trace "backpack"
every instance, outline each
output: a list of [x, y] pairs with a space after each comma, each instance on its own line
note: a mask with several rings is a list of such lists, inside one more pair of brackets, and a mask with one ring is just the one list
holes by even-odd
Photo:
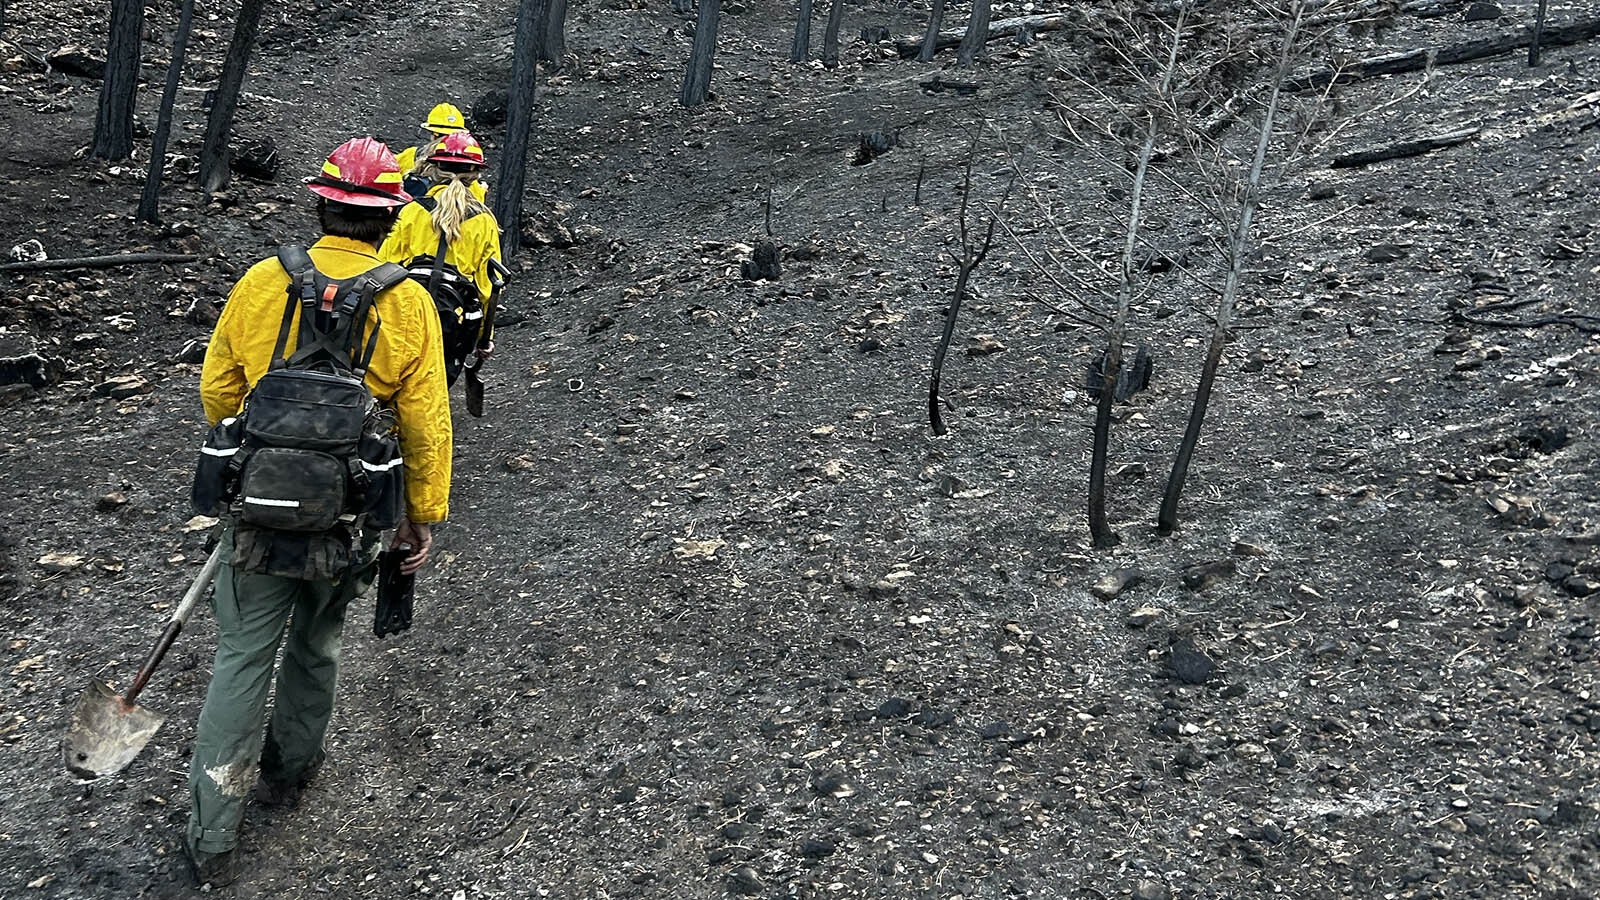
[[[482, 331], [484, 311], [482, 298], [475, 282], [446, 260], [447, 242], [441, 235], [436, 253], [416, 256], [407, 263], [410, 277], [427, 288], [440, 318], [448, 383], [453, 385], [467, 360], [477, 348]], [[431, 214], [438, 204], [435, 198], [420, 196], [413, 201]], [[467, 215], [466, 220], [480, 214], [480, 210]]]
[[[285, 309], [270, 367], [251, 389], [241, 413], [217, 423], [202, 447], [192, 495], [195, 512], [212, 516], [231, 515], [236, 525], [234, 564], [250, 570], [305, 577], [325, 577], [349, 561], [350, 538], [364, 528], [380, 530], [395, 527], [403, 516], [403, 467], [392, 413], [379, 405], [364, 380], [382, 326], [374, 302], [376, 295], [408, 277], [405, 269], [390, 262], [345, 279], [330, 279], [316, 269], [304, 247], [281, 247], [277, 257], [290, 276]], [[298, 315], [298, 347], [286, 354], [287, 333]], [[371, 335], [362, 340], [368, 315], [375, 319]], [[316, 539], [337, 532], [332, 542]]]

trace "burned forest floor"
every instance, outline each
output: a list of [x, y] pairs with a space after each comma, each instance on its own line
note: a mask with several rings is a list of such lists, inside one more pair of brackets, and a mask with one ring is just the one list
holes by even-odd
[[[1155, 535], [1156, 508], [1190, 404], [1216, 298], [1174, 276], [1136, 306], [1130, 336], [1152, 356], [1151, 384], [1116, 410], [1109, 504], [1119, 546], [1093, 550], [1083, 514], [1093, 412], [1084, 376], [1104, 344], [1004, 232], [974, 276], [943, 377], [948, 434], [930, 435], [926, 382], [951, 292], [962, 183], [976, 129], [968, 217], [980, 225], [1017, 181], [1001, 215], [1019, 238], [1048, 234], [1032, 196], [1086, 197], [1077, 217], [1101, 217], [1120, 180], [1064, 140], [1053, 110], [1080, 100], [1064, 71], [1083, 47], [1073, 29], [993, 42], [975, 67], [908, 61], [858, 33], [921, 34], [925, 4], [851, 4], [838, 69], [788, 63], [790, 4], [726, 3], [711, 103], [690, 112], [675, 104], [692, 25], [662, 2], [575, 1], [562, 65], [540, 73], [524, 228], [482, 420], [457, 412], [452, 512], [405, 635], [374, 639], [369, 598], [352, 607], [328, 766], [294, 811], [248, 811], [237, 897], [521, 897], [1590, 898], [1600, 894], [1600, 708], [1595, 671], [1600, 598], [1600, 343], [1592, 332], [1600, 254], [1600, 40], [1551, 49], [1535, 69], [1519, 53], [1336, 88], [1329, 122], [1271, 180], [1232, 338], [1173, 537]], [[101, 51], [107, 5], [12, 0], [0, 51], [0, 250], [35, 240], [52, 259], [143, 250], [194, 254], [188, 263], [0, 274], [0, 357], [40, 356], [43, 383], [0, 386], [0, 685], [0, 897], [178, 897], [191, 893], [181, 846], [189, 749], [210, 666], [213, 624], [202, 607], [140, 700], [170, 718], [126, 773], [86, 783], [62, 771], [60, 741], [75, 699], [92, 678], [124, 686], [206, 554], [186, 494], [202, 430], [197, 354], [233, 279], [279, 244], [314, 237], [313, 205], [299, 182], [343, 139], [370, 132], [404, 148], [430, 105], [448, 98], [465, 107], [508, 80], [513, 3], [457, 7], [293, 0], [268, 12], [237, 121], [238, 142], [275, 141], [281, 171], [204, 198], [194, 186], [202, 104], [231, 31], [232, 3], [200, 4], [158, 226], [133, 222], [148, 150], [115, 164], [89, 157], [98, 82], [39, 64], [61, 46]], [[1403, 10], [1381, 28], [1339, 29], [1332, 51], [1352, 60], [1506, 34], [1532, 21], [1533, 0]], [[147, 26], [139, 123], [152, 129], [175, 14], [157, 4]], [[1418, 157], [1335, 170], [1334, 155], [1477, 126], [1474, 140]], [[769, 230], [783, 257], [777, 280], [745, 281], [740, 265]], [[1166, 210], [1158, 241], [1180, 241], [1185, 218]], [[1552, 23], [1593, 13], [1555, 0]]]

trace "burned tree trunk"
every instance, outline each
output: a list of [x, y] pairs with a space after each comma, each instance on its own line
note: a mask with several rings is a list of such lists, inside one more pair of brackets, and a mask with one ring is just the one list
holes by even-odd
[[958, 64], [963, 67], [972, 65], [978, 54], [982, 52], [988, 39], [991, 13], [991, 0], [974, 0], [973, 7], [965, 35], [962, 40], [958, 50]]
[[823, 60], [824, 66], [829, 69], [837, 68], [839, 63], [839, 34], [842, 22], [845, 0], [831, 0], [829, 15], [825, 30]]
[[705, 102], [710, 95], [709, 89], [715, 52], [721, 0], [700, 0], [699, 9], [692, 48], [679, 98], [681, 105], [688, 107], [695, 107]]
[[1529, 48], [1528, 64], [1530, 68], [1539, 66], [1541, 57], [1541, 47], [1546, 16], [1548, 0], [1539, 0], [1535, 22], [1532, 32]]
[[113, 160], [124, 159], [131, 155], [133, 146], [133, 129], [144, 13], [143, 0], [113, 0], [111, 5], [106, 63], [99, 98], [92, 152], [95, 156]]
[[237, 21], [225, 58], [212, 107], [209, 113], [200, 156], [200, 179], [202, 191], [208, 195], [222, 189], [228, 184], [230, 155], [228, 143], [242, 85], [258, 30], [264, 0], [242, 0]]
[[194, 0], [182, 0], [178, 23], [159, 111], [148, 172], [136, 217], [141, 222], [159, 223], [158, 200], [173, 115], [173, 108], [181, 77], [194, 12]]
[[933, 0], [927, 29], [917, 57], [919, 61], [928, 62], [932, 60], [936, 52], [941, 25], [946, 0]]
[[510, 85], [508, 91], [506, 137], [496, 184], [493, 211], [502, 229], [502, 256], [509, 259], [520, 247], [523, 190], [525, 183], [529, 138], [532, 122], [537, 70], [537, 43], [544, 20], [541, 13], [547, 0], [520, 0], [516, 24]]
[[790, 62], [803, 62], [808, 58], [809, 52], [810, 28], [813, 9], [813, 0], [799, 0], [795, 33], [791, 49]]
[[540, 39], [538, 49], [538, 57], [540, 61], [559, 64], [565, 52], [565, 20], [567, 13], [567, 0], [545, 0], [546, 9], [542, 18], [543, 26], [540, 32]]

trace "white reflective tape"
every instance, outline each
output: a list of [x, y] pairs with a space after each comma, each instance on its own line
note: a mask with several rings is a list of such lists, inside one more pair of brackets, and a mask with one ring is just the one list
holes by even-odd
[[404, 458], [398, 457], [388, 462], [380, 464], [375, 464], [362, 460], [361, 464], [365, 470], [372, 472], [383, 472], [388, 471], [402, 464]]
[[237, 421], [237, 417], [227, 417], [223, 419], [217, 424], [224, 426], [228, 426], [231, 425]]
[[230, 457], [234, 455], [238, 452], [239, 448], [214, 448], [203, 446], [199, 449], [201, 449], [202, 454], [220, 457]]
[[483, 318], [483, 312], [479, 311], [475, 312], [469, 312], [464, 315], [464, 319], [469, 320], [479, 319]]
[[292, 508], [297, 508], [301, 506], [301, 502], [296, 500], [287, 500], [246, 496], [242, 502], [253, 504], [266, 506]]

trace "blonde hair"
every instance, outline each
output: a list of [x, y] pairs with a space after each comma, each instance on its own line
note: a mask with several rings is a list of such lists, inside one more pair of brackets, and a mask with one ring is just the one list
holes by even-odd
[[436, 171], [435, 184], [442, 183], [446, 186], [435, 197], [435, 206], [431, 213], [433, 226], [437, 234], [444, 238], [447, 244], [453, 244], [460, 238], [463, 222], [473, 215], [486, 211], [486, 207], [473, 196], [469, 186], [478, 179], [475, 172], [453, 173], [440, 170], [435, 166]]

